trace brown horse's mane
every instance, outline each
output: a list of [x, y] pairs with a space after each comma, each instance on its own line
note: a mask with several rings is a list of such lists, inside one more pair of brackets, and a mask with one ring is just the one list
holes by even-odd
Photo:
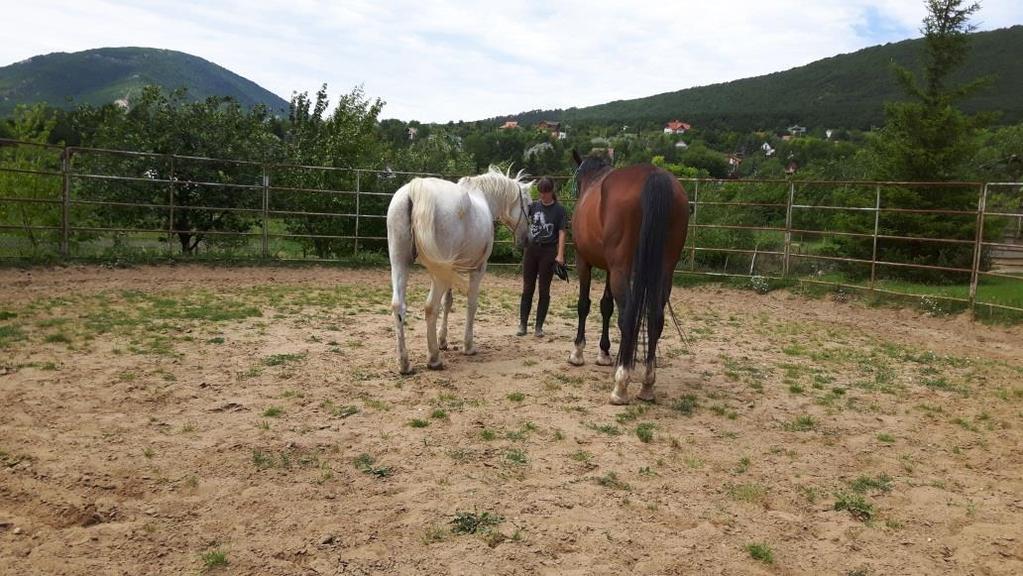
[[609, 172], [614, 169], [609, 160], [606, 156], [587, 156], [579, 165], [576, 171], [577, 195], [577, 200], [581, 199], [585, 191], [583, 183], [593, 180], [603, 173]]

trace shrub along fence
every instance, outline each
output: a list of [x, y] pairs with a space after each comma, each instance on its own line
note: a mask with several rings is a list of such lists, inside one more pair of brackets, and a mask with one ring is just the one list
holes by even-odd
[[[390, 196], [411, 178], [428, 174], [396, 171], [297, 165], [45, 145], [0, 139], [0, 258], [7, 261], [188, 259], [352, 262], [354, 258], [385, 263], [386, 245], [385, 215]], [[792, 281], [934, 299], [959, 308], [1023, 312], [1023, 270], [999, 267], [994, 254], [1019, 249], [1023, 215], [1021, 183], [935, 182], [851, 182], [682, 179], [693, 206], [685, 257], [679, 272], [713, 276], [748, 277], [753, 287], [768, 286], [770, 281]], [[499, 227], [491, 265], [515, 266], [519, 262], [506, 229]], [[570, 176], [560, 176], [560, 197], [571, 213], [575, 192]]]

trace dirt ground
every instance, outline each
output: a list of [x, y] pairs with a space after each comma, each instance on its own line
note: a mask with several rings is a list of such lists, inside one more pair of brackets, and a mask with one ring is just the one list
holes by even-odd
[[566, 362], [574, 333], [575, 284], [556, 284], [546, 338], [515, 337], [518, 291], [514, 276], [488, 275], [476, 327], [478, 356], [460, 355], [465, 298], [456, 295], [445, 371], [425, 370], [424, 275], [414, 276], [408, 338], [416, 374], [396, 375], [388, 271], [326, 268], [218, 268], [172, 266], [117, 269], [82, 267], [0, 271], [0, 574], [836, 574], [1023, 574], [1023, 331], [901, 309], [873, 308], [831, 292], [814, 298], [784, 291], [761, 294], [711, 285], [676, 289], [671, 298], [691, 341], [691, 351], [669, 325], [662, 343], [656, 404], [608, 405], [612, 369], [595, 365], [598, 313], [590, 316], [587, 365], [575, 368]]

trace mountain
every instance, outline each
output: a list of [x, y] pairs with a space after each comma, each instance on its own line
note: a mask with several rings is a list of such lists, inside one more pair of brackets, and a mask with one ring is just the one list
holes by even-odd
[[[782, 72], [629, 100], [620, 100], [591, 107], [533, 111], [492, 119], [497, 121], [516, 120], [529, 126], [541, 120], [553, 120], [567, 122], [621, 123], [639, 126], [654, 126], [676, 118], [699, 127], [729, 128], [736, 130], [780, 129], [795, 124], [816, 128], [866, 129], [884, 124], [883, 102], [905, 98], [891, 70], [891, 63], [897, 63], [919, 72], [924, 52], [924, 39], [914, 39], [869, 48], [828, 58]], [[971, 34], [970, 56], [956, 77], [961, 81], [991, 75], [997, 76], [991, 86], [961, 104], [967, 112], [1000, 111], [999, 123], [1023, 123], [1023, 25], [1009, 28]]]
[[251, 81], [206, 60], [181, 52], [159, 49], [126, 47], [122, 48], [103, 48], [71, 53], [55, 53], [38, 56], [0, 68], [0, 117], [9, 115], [17, 104], [44, 102], [56, 107], [69, 108], [79, 104], [103, 105], [136, 93], [146, 84], [157, 84], [169, 90], [187, 86], [190, 98], [198, 100], [215, 95], [230, 96], [246, 107], [264, 103], [274, 113], [287, 113], [288, 102]]

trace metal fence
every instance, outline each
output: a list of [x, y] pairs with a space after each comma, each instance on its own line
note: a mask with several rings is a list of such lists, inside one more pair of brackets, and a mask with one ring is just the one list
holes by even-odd
[[[0, 139], [0, 257], [7, 259], [145, 257], [245, 258], [271, 260], [344, 261], [361, 254], [386, 252], [385, 216], [389, 196], [410, 179], [423, 173], [257, 162], [76, 147], [64, 147]], [[999, 268], [992, 253], [1021, 249], [1021, 183], [937, 182], [898, 182], [682, 179], [694, 208], [681, 271], [703, 275], [779, 279], [957, 302], [975, 311], [980, 307], [1023, 312], [1023, 269]], [[518, 265], [507, 232], [499, 228], [492, 265]], [[934, 287], [923, 291], [899, 282], [907, 276], [918, 275]], [[571, 178], [561, 176], [562, 201], [572, 208]], [[911, 233], [920, 227], [944, 232], [927, 236]]]

